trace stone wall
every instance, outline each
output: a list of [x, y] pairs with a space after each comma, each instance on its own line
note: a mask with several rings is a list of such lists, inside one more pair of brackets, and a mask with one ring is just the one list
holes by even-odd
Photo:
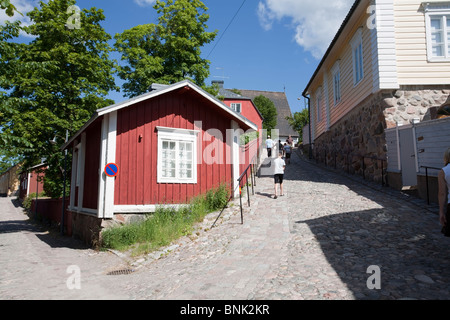
[[384, 111], [388, 128], [396, 127], [396, 123], [409, 124], [414, 118], [418, 118], [421, 121], [434, 119], [435, 115], [431, 109], [440, 107], [446, 100], [450, 93], [449, 87], [443, 87], [431, 89], [422, 89], [411, 86], [409, 87], [404, 87], [394, 93], [392, 98], [384, 99], [387, 107]]
[[450, 93], [449, 87], [423, 88], [409, 86], [396, 90], [384, 90], [370, 96], [330, 128], [330, 130], [315, 139], [313, 155], [318, 162], [352, 174], [359, 174], [370, 180], [381, 182], [386, 182], [387, 152], [385, 133], [385, 129], [395, 127], [397, 123], [407, 124], [416, 118], [422, 121], [432, 117], [430, 109], [439, 106], [446, 101]]

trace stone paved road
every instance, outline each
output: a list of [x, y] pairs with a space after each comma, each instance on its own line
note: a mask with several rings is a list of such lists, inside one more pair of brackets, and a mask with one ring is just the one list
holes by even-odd
[[[286, 173], [286, 195], [276, 200], [272, 199], [273, 185], [271, 176], [257, 179], [256, 195], [251, 198], [252, 206], [245, 208], [245, 225], [240, 224], [239, 208], [235, 205], [226, 211], [216, 228], [209, 229], [218, 214], [211, 215], [194, 235], [180, 240], [164, 252], [138, 258], [87, 249], [72, 240], [46, 232], [28, 222], [20, 209], [11, 205], [11, 200], [0, 197], [0, 299], [177, 299], [186, 300], [209, 299], [244, 300], [248, 299], [263, 300], [283, 299], [292, 300], [419, 299], [450, 299], [450, 240], [441, 236], [437, 216], [425, 208], [406, 200], [395, 192], [383, 192], [360, 183], [353, 179], [316, 166], [295, 155]], [[81, 290], [68, 290], [66, 283], [69, 276], [65, 271], [69, 265], [78, 265], [81, 271]], [[378, 266], [381, 271], [381, 290], [368, 290], [368, 266]], [[122, 268], [132, 268], [136, 271], [130, 275], [108, 276], [106, 272]]]

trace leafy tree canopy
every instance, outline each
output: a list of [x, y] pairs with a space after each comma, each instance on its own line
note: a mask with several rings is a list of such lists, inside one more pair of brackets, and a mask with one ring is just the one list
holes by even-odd
[[303, 133], [303, 128], [308, 124], [309, 120], [309, 114], [308, 109], [304, 109], [303, 111], [294, 113], [292, 117], [287, 117], [286, 119], [294, 130], [299, 133], [300, 138], [300, 142], [302, 141]]
[[123, 87], [126, 96], [133, 97], [147, 92], [152, 83], [171, 84], [187, 79], [203, 87], [205, 79], [209, 76], [209, 61], [201, 58], [201, 48], [215, 39], [217, 32], [208, 32], [206, 23], [209, 19], [209, 15], [205, 12], [209, 9], [199, 0], [169, 0], [165, 2], [157, 0], [154, 8], [159, 15], [158, 24], [139, 25], [115, 36], [115, 47], [122, 55], [122, 61], [126, 61], [125, 65], [118, 68], [119, 77], [125, 81]]
[[277, 125], [277, 120], [278, 112], [273, 102], [268, 98], [262, 95], [260, 95], [255, 98], [253, 102], [260, 112], [264, 119], [263, 124], [263, 129], [270, 131], [275, 129]]
[[9, 1], [11, 0], [0, 0], [0, 9], [1, 9], [5, 10], [6, 14], [11, 17], [13, 16], [15, 12], [17, 12], [22, 15], [21, 13], [17, 11], [16, 7]]
[[[115, 64], [108, 56], [112, 49], [107, 43], [111, 38], [100, 24], [105, 18], [103, 11], [95, 8], [74, 11], [75, 0], [51, 0], [47, 2], [40, 1], [40, 6], [27, 14], [33, 24], [29, 26], [21, 26], [18, 22], [13, 24], [9, 23], [0, 27], [0, 108], [0, 121], [1, 135], [0, 144], [4, 144], [16, 154], [21, 154], [26, 161], [25, 166], [31, 166], [41, 162], [41, 158], [46, 158], [50, 168], [47, 175], [48, 180], [46, 193], [51, 196], [59, 196], [62, 191], [61, 185], [62, 175], [62, 155], [58, 148], [64, 141], [67, 129], [70, 135], [78, 131], [91, 116], [96, 109], [112, 104], [106, 97], [111, 90], [118, 90], [113, 76]], [[34, 36], [34, 40], [27, 44], [15, 42], [20, 30]], [[70, 23], [75, 14], [80, 24], [74, 25]], [[58, 137], [56, 145], [49, 143], [54, 137]]]

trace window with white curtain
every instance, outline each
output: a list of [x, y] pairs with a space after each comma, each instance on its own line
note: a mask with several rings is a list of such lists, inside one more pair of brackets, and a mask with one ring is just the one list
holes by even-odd
[[158, 183], [197, 184], [197, 131], [180, 129], [158, 127]]
[[361, 81], [364, 77], [364, 67], [363, 46], [362, 33], [362, 29], [359, 29], [355, 34], [351, 42], [352, 52], [353, 70], [354, 80], [354, 84], [355, 86], [361, 82]]
[[334, 105], [336, 106], [341, 100], [341, 80], [340, 65], [339, 61], [335, 63], [335, 64], [331, 70], [333, 77], [333, 95]]
[[427, 41], [428, 61], [450, 61], [450, 12], [447, 14], [427, 14]]

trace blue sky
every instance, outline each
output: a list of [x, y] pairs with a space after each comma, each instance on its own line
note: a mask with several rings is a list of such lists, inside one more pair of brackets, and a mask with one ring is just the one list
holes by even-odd
[[[210, 31], [219, 30], [215, 42], [204, 47], [201, 56], [211, 61], [210, 70], [210, 78], [206, 81], [208, 85], [213, 80], [225, 80], [225, 88], [271, 91], [285, 91], [293, 112], [301, 111], [305, 107], [303, 98], [298, 100], [320, 61], [322, 56], [352, 5], [353, 0], [318, 1], [314, 0], [245, 0], [204, 0], [210, 19], [207, 23]], [[103, 23], [105, 30], [113, 36], [137, 25], [157, 22], [157, 15], [152, 6], [155, 0], [78, 0], [77, 5], [81, 8], [97, 7], [104, 10], [106, 19]], [[20, 11], [26, 13], [39, 4], [37, 0], [11, 0]], [[111, 93], [110, 97], [117, 102], [125, 100], [122, 93]], [[244, 4], [225, 34], [224, 31], [242, 4]], [[0, 13], [0, 23], [7, 17]], [[121, 81], [117, 78], [117, 84], [121, 86]], [[111, 57], [118, 59], [117, 54]]]

